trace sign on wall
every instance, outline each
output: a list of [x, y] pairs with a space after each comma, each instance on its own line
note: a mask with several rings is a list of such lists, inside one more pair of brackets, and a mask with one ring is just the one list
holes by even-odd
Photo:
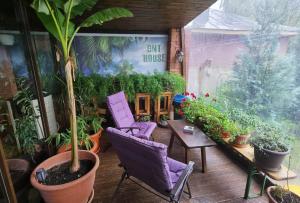
[[92, 73], [105, 74], [134, 73], [134, 72], [146, 74], [156, 72], [154, 71], [162, 72], [166, 70], [167, 50], [167, 42], [168, 40], [167, 35], [151, 35], [129, 34], [79, 34], [74, 41], [74, 47], [79, 68], [84, 74], [88, 75]]

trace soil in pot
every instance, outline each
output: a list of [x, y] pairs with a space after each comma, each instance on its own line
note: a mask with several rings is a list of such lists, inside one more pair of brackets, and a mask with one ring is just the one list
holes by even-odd
[[70, 182], [79, 178], [83, 176], [87, 173], [93, 168], [94, 164], [91, 160], [80, 160], [80, 168], [77, 172], [71, 173], [70, 170], [71, 162], [64, 163], [60, 165], [54, 167], [47, 170], [47, 176], [44, 183], [42, 184], [51, 185], [58, 185]]
[[279, 203], [300, 203], [300, 197], [293, 193], [288, 191], [289, 192], [285, 192], [282, 194], [278, 195], [275, 190], [276, 189], [271, 188], [268, 195], [271, 195], [272, 199], [271, 199], [272, 201], [270, 202], [274, 202], [274, 200]]

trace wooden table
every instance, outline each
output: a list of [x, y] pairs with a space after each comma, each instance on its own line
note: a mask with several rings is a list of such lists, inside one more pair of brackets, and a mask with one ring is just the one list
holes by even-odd
[[[168, 120], [169, 127], [170, 127], [172, 131], [172, 135], [170, 141], [168, 149], [171, 150], [174, 140], [175, 135], [179, 140], [180, 140], [183, 145], [185, 149], [185, 163], [189, 162], [188, 161], [188, 150], [190, 149], [197, 148], [201, 148], [202, 171], [204, 174], [207, 170], [206, 157], [206, 147], [216, 146], [216, 143], [203, 133], [200, 129], [196, 127], [192, 124], [185, 122], [187, 121], [181, 120]], [[188, 126], [194, 126], [194, 132], [193, 134], [189, 133], [185, 133], [183, 130], [184, 126]]]

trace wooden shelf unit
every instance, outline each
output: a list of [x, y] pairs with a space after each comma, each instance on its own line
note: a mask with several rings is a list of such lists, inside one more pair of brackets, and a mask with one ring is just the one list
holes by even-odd
[[[150, 116], [151, 114], [151, 104], [150, 106], [151, 99], [151, 95], [148, 93], [137, 93], [135, 97], [135, 113], [136, 119], [139, 119], [140, 116]], [[144, 100], [144, 105], [142, 105], [142, 100]], [[143, 107], [145, 108], [142, 108]]]
[[[155, 98], [155, 119], [157, 123], [160, 122], [160, 116], [163, 115], [167, 115], [169, 116], [171, 108], [172, 102], [172, 92], [165, 92]], [[163, 103], [162, 101], [163, 98]]]

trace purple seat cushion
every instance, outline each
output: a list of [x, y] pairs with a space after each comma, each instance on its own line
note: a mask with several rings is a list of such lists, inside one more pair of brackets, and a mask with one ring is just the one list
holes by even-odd
[[144, 139], [150, 140], [149, 139], [150, 137], [155, 128], [156, 128], [157, 124], [153, 122], [137, 122], [133, 123], [131, 127], [137, 127], [141, 129], [139, 130], [133, 130], [134, 136]]
[[170, 159], [168, 156], [167, 161], [169, 168], [169, 170], [171, 178], [173, 185], [177, 182], [184, 169], [186, 168], [186, 164], [183, 163], [175, 160], [171, 158]]
[[162, 193], [165, 193], [171, 190], [174, 186], [182, 172], [187, 165], [167, 157], [167, 146], [163, 144], [151, 141], [138, 138], [129, 134], [113, 128], [107, 128], [107, 132], [112, 143], [122, 164], [126, 169], [129, 175], [137, 178], [141, 180], [150, 186], [154, 189]]
[[135, 121], [130, 109], [124, 93], [123, 91], [114, 94], [107, 97], [107, 104], [110, 111], [112, 115], [116, 125], [118, 128], [123, 127], [128, 127], [132, 126]]
[[[133, 130], [133, 135], [140, 138], [149, 140], [149, 139], [157, 124], [153, 122], [135, 122], [134, 118], [130, 109], [124, 93], [123, 91], [114, 94], [107, 97], [107, 104], [109, 109], [111, 113], [117, 128], [128, 127], [138, 127], [141, 129], [139, 130], [137, 129]], [[127, 129], [122, 129], [123, 132], [127, 132], [129, 130]]]

